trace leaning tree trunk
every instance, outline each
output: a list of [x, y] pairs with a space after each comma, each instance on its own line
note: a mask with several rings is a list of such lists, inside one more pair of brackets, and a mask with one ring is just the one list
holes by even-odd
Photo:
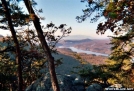
[[8, 22], [8, 25], [9, 27], [14, 41], [16, 49], [16, 63], [18, 66], [18, 91], [22, 91], [23, 87], [22, 89], [23, 83], [22, 74], [21, 61], [21, 56], [20, 52], [21, 54], [20, 50], [19, 43], [17, 39], [15, 30], [12, 23], [11, 16], [9, 12], [9, 11], [6, 0], [0, 0], [2, 1], [2, 5], [4, 9], [5, 15]]
[[51, 79], [52, 87], [54, 91], [60, 91], [58, 84], [58, 82], [56, 76], [55, 70], [54, 59], [51, 54], [49, 47], [47, 44], [47, 43], [43, 34], [43, 31], [41, 27], [39, 18], [37, 17], [34, 11], [30, 2], [30, 0], [24, 0], [25, 5], [30, 15], [32, 15], [33, 21], [33, 23], [36, 29], [39, 39], [44, 50], [48, 60], [49, 66], [49, 70]]

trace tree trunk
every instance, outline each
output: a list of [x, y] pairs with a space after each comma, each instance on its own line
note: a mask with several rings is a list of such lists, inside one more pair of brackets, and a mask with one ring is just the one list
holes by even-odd
[[17, 39], [15, 30], [12, 23], [11, 16], [9, 12], [9, 11], [6, 0], [0, 0], [2, 1], [2, 5], [4, 9], [5, 15], [7, 19], [9, 28], [10, 28], [11, 33], [15, 44], [16, 50], [16, 63], [18, 66], [18, 91], [22, 91], [23, 82], [22, 75], [21, 61], [21, 56], [20, 52], [21, 54], [20, 50], [19, 43]]
[[30, 15], [32, 15], [33, 19], [33, 23], [35, 27], [40, 41], [46, 55], [48, 60], [49, 65], [49, 69], [51, 80], [53, 91], [60, 91], [58, 84], [58, 82], [56, 76], [55, 70], [54, 59], [51, 54], [49, 47], [47, 44], [47, 43], [43, 34], [43, 31], [41, 27], [39, 18], [37, 17], [34, 11], [30, 2], [30, 0], [24, 0], [25, 5]]

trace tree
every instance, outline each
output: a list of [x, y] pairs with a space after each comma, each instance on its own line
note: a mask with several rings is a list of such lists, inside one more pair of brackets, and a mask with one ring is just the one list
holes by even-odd
[[[125, 42], [122, 47], [123, 47], [124, 49], [127, 44], [131, 44], [131, 48], [130, 46], [131, 52], [133, 48], [131, 43], [130, 42], [132, 42], [134, 36], [133, 33], [134, 23], [133, 16], [134, 18], [133, 11], [134, 7], [133, 0], [109, 0], [111, 1], [104, 0], [100, 1], [94, 0], [80, 0], [83, 2], [87, 1], [88, 3], [88, 7], [90, 8], [88, 8], [84, 10], [83, 9], [84, 15], [81, 16], [77, 16], [76, 19], [80, 22], [84, 21], [87, 17], [91, 17], [91, 14], [96, 11], [97, 12], [98, 12], [97, 15], [94, 16], [95, 17], [91, 19], [92, 22], [97, 20], [102, 16], [104, 16], [106, 20], [107, 21], [99, 23], [97, 29], [97, 33], [99, 33], [104, 34], [107, 30], [111, 30], [111, 33], [112, 31], [115, 35], [119, 35], [117, 36], [113, 36], [112, 38], [120, 40], [120, 45], [124, 40]], [[98, 15], [99, 13], [99, 16], [96, 16]], [[120, 33], [125, 33], [123, 34]], [[129, 42], [127, 42], [128, 40]], [[107, 2], [104, 2], [105, 1]]]
[[[80, 0], [83, 2], [88, 2], [88, 8], [84, 10], [83, 9], [84, 15], [80, 16], [77, 16], [76, 19], [80, 22], [84, 21], [88, 18], [86, 17], [91, 17], [91, 15], [93, 12], [97, 12], [95, 16], [91, 19], [91, 22], [97, 21], [101, 16], [104, 16], [106, 20], [106, 21], [99, 23], [97, 29], [97, 33], [104, 34], [107, 30], [111, 30], [112, 33], [113, 31], [114, 36], [111, 36], [111, 43], [109, 44], [112, 44], [112, 52], [109, 58], [111, 59], [113, 59], [107, 62], [113, 62], [112, 60], [114, 60], [115, 64], [113, 65], [109, 65], [110, 67], [111, 68], [107, 67], [109, 70], [109, 72], [117, 73], [118, 71], [118, 76], [120, 76], [120, 78], [116, 76], [121, 83], [127, 87], [129, 87], [129, 86], [124, 84], [127, 82], [123, 83], [123, 80], [120, 79], [124, 77], [122, 76], [128, 76], [125, 78], [128, 78], [131, 84], [133, 77], [132, 78], [133, 72], [133, 65], [132, 61], [131, 63], [128, 67], [130, 68], [126, 69], [124, 68], [127, 63], [128, 65], [128, 61], [126, 64], [126, 60], [133, 60], [134, 56], [134, 48], [133, 44], [134, 44], [133, 40], [134, 36], [134, 19], [133, 21], [134, 15], [134, 1], [132, 0], [100, 0], [102, 1], [94, 0]], [[131, 87], [133, 87], [132, 85]], [[129, 72], [131, 73], [128, 73]], [[125, 82], [125, 79], [124, 80]]]
[[[58, 84], [58, 82], [56, 76], [55, 70], [54, 59], [51, 54], [51, 52], [48, 46], [44, 36], [43, 33], [40, 23], [40, 20], [35, 13], [30, 2], [30, 0], [24, 0], [25, 5], [31, 17], [32, 14], [33, 18], [33, 23], [35, 27], [39, 38], [43, 48], [48, 60], [49, 66], [49, 70], [51, 79], [52, 87], [54, 91], [60, 91]], [[63, 25], [59, 27], [62, 29], [65, 25]]]
[[[129, 61], [131, 60], [124, 59], [126, 60], [123, 60], [123, 63], [119, 63], [122, 61], [118, 60], [119, 61], [115, 60], [106, 60], [107, 65], [106, 63], [105, 68], [105, 70], [111, 74], [112, 75], [114, 76], [109, 78], [108, 77], [107, 82], [110, 84], [118, 84], [116, 83], [122, 84], [124, 87], [131, 88], [134, 86], [132, 79], [133, 81], [133, 72], [132, 74], [133, 67], [132, 69], [133, 64]], [[120, 65], [122, 65], [121, 67], [120, 69]]]
[[[24, 89], [30, 85], [31, 85], [33, 81], [37, 80], [39, 78], [44, 74], [46, 69], [48, 68], [47, 63], [48, 63], [47, 60], [46, 56], [43, 52], [43, 50], [39, 41], [38, 37], [35, 33], [35, 30], [27, 29], [20, 32], [17, 32], [17, 38], [19, 42], [19, 46], [21, 51], [22, 72], [23, 82], [23, 87]], [[10, 89], [15, 90], [18, 88], [17, 85], [17, 78], [16, 74], [17, 66], [15, 63], [15, 56], [16, 56], [15, 52], [15, 48], [13, 40], [14, 39], [10, 36], [6, 36], [8, 37], [4, 38], [2, 42], [0, 42], [0, 68], [3, 70], [0, 70], [0, 79], [1, 77], [0, 84], [1, 82], [0, 86], [1, 86], [0, 90], [6, 90]], [[50, 50], [51, 48], [51, 53], [57, 53], [55, 49], [55, 46], [58, 41], [63, 37], [67, 35], [68, 33], [64, 31], [61, 32], [63, 32], [61, 36], [54, 36], [55, 32], [58, 31], [59, 28], [56, 30], [49, 26], [49, 29], [48, 26], [49, 25], [53, 23], [49, 23], [45, 28], [42, 28], [46, 30], [44, 31], [47, 31], [47, 35], [45, 32], [46, 39], [49, 45]], [[61, 59], [57, 59], [56, 61], [55, 59], [55, 65], [57, 66], [61, 64]], [[58, 27], [54, 25], [54, 24], [52, 25], [56, 27]]]
[[18, 66], [18, 81], [19, 89], [17, 90], [22, 91], [23, 87], [22, 89], [23, 83], [22, 74], [21, 61], [21, 53], [20, 55], [21, 52], [19, 47], [19, 43], [17, 39], [15, 30], [13, 26], [12, 19], [11, 21], [11, 16], [9, 12], [9, 10], [7, 4], [5, 0], [1, 0], [3, 7], [6, 18], [8, 22], [8, 25], [12, 34], [13, 38], [16, 48], [16, 63]]
[[[32, 31], [29, 33], [28, 34], [25, 30], [25, 33], [17, 34], [17, 38], [19, 42], [19, 43], [21, 58], [22, 59], [21, 62], [22, 75], [23, 81], [23, 89], [27, 87], [28, 86], [42, 74], [38, 72], [44, 65], [46, 61], [45, 60], [45, 55], [43, 55], [40, 47], [36, 46], [35, 41], [38, 41], [36, 37], [34, 36]], [[17, 71], [16, 73], [18, 65], [15, 62], [16, 53], [15, 51], [16, 47], [14, 45], [13, 38], [11, 37], [6, 37], [6, 38], [2, 40], [4, 41], [0, 43], [1, 49], [2, 50], [0, 54], [0, 68], [4, 70], [0, 70], [1, 77], [5, 78], [6, 79], [1, 79], [0, 84], [1, 82], [1, 91], [4, 88], [8, 89], [9, 88], [13, 90], [17, 90], [18, 89], [17, 84], [17, 75], [16, 77]], [[28, 40], [26, 36], [24, 35], [27, 35], [30, 39], [30, 41], [26, 41]], [[11, 86], [11, 87], [8, 86], [12, 85]], [[31, 37], [33, 38], [30, 38]], [[35, 50], [36, 49], [38, 50]], [[39, 50], [41, 51], [38, 51]]]
[[[45, 35], [44, 37], [43, 32], [40, 24], [40, 20], [35, 13], [32, 7], [30, 0], [24, 0], [24, 2], [28, 11], [31, 17], [32, 15], [33, 17], [33, 23], [35, 27], [39, 38], [43, 48], [48, 60], [49, 66], [49, 70], [51, 78], [52, 87], [54, 91], [59, 91], [60, 90], [58, 85], [58, 81], [57, 80], [55, 70], [54, 59], [51, 54], [51, 52], [49, 48], [45, 39]], [[59, 25], [61, 26], [58, 28], [63, 29], [64, 29], [65, 24], [61, 24], [63, 25]], [[53, 26], [53, 24], [48, 25], [51, 26]], [[64, 30], [67, 31], [71, 31], [69, 30]]]
[[38, 34], [38, 36], [40, 40], [45, 53], [46, 53], [47, 57], [49, 61], [49, 69], [51, 77], [52, 86], [54, 91], [59, 91], [58, 81], [57, 80], [55, 70], [54, 62], [54, 58], [52, 56], [49, 48], [46, 41], [45, 42], [45, 38], [43, 34], [43, 31], [42, 31], [39, 19], [36, 15], [33, 9], [29, 0], [24, 0], [24, 2], [30, 15], [35, 16], [33, 18], [33, 22]]
[[[27, 21], [31, 20], [33, 21], [37, 31], [38, 36], [41, 42], [43, 48], [45, 52], [47, 59], [49, 63], [50, 72], [51, 76], [52, 86], [54, 90], [55, 91], [59, 91], [58, 84], [56, 77], [55, 68], [54, 59], [51, 54], [51, 50], [52, 52], [54, 48], [56, 43], [63, 37], [67, 34], [71, 33], [71, 28], [66, 29], [66, 27], [65, 29], [66, 24], [62, 24], [58, 27], [57, 27], [52, 23], [48, 24], [47, 27], [47, 28], [51, 28], [51, 32], [46, 32], [45, 36], [44, 33], [40, 24], [39, 19], [35, 14], [35, 13], [32, 7], [31, 1], [24, 0], [24, 4], [25, 3], [28, 10], [30, 14], [31, 15], [23, 14], [18, 6], [14, 6], [18, 4], [17, 3], [13, 3], [12, 0], [7, 2], [4, 0], [3, 1], [4, 5], [2, 9], [1, 10], [2, 12], [1, 13], [2, 19], [1, 17], [1, 22], [6, 24], [7, 19], [9, 20], [10, 28], [14, 30], [12, 30], [14, 35], [15, 41], [16, 39], [15, 44], [17, 40], [17, 42], [18, 42], [16, 34], [15, 36], [16, 32], [14, 28], [15, 27], [26, 25], [28, 24]], [[57, 29], [61, 29], [61, 30], [63, 34], [62, 36], [57, 36], [57, 38], [53, 35], [51, 34], [54, 34], [56, 30], [59, 30]], [[26, 68], [23, 62], [25, 62], [20, 60], [18, 61], [20, 62], [18, 67], [21, 68], [21, 72], [23, 68], [23, 67]], [[25, 54], [25, 52], [23, 49], [22, 52], [21, 52], [19, 48], [19, 43], [18, 43], [16, 48], [18, 53], [19, 53], [19, 58], [21, 53], [23, 53]], [[21, 85], [19, 84], [20, 88], [19, 86], [19, 91], [23, 90], [22, 88], [22, 81], [18, 81], [21, 83]], [[0, 28], [4, 29], [8, 29], [9, 28], [4, 25], [3, 24]], [[50, 49], [48, 45], [47, 46], [46, 38], [47, 38], [49, 42], [50, 40], [49, 44], [51, 44], [51, 45]], [[3, 15], [4, 10], [6, 10], [6, 17], [4, 16]], [[6, 52], [8, 48], [6, 49], [1, 51], [2, 54], [5, 50]], [[24, 41], [20, 41], [21, 43], [20, 44], [24, 43]], [[29, 41], [30, 39], [27, 41], [32, 45], [30, 41]], [[7, 7], [10, 7], [10, 11], [12, 12], [9, 12], [9, 8]], [[23, 56], [22, 58], [26, 57], [24, 56], [26, 55], [21, 55]], [[20, 64], [22, 61], [23, 65]], [[23, 73], [21, 73], [20, 76], [22, 76], [21, 74]], [[23, 78], [21, 77], [20, 77], [21, 79]], [[6, 5], [6, 9], [5, 7]], [[20, 70], [19, 71], [20, 73]]]

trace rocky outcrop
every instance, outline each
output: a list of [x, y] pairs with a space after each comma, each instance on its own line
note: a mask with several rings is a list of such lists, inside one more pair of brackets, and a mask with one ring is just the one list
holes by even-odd
[[[77, 81], [80, 79], [76, 79], [76, 77], [75, 76], [65, 75], [57, 75], [58, 81], [60, 87], [60, 91], [84, 91], [84, 83], [82, 83], [81, 81]], [[28, 87], [27, 88], [25, 91], [52, 91], [50, 77], [48, 73], [47, 75], [46, 75], [43, 77], [42, 77], [36, 81]]]
[[[86, 90], [85, 90], [84, 85], [84, 84], [83, 80], [79, 77], [77, 77], [73, 75], [57, 75], [58, 82], [60, 87], [60, 91], [98, 91], [103, 91], [103, 87], [102, 89], [101, 85], [97, 84], [98, 83], [93, 83], [93, 84], [86, 88]], [[50, 76], [51, 75], [47, 74], [43, 77], [42, 77], [34, 82], [28, 87], [27, 88], [25, 91], [53, 91], [51, 85]]]
[[86, 90], [87, 91], [104, 91], [102, 87], [100, 87], [102, 86], [96, 83], [93, 83], [93, 84], [89, 86]]

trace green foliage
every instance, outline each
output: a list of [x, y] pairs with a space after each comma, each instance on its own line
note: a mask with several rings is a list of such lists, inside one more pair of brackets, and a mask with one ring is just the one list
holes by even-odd
[[134, 86], [133, 81], [132, 83], [133, 76], [132, 75], [133, 67], [131, 62], [129, 61], [131, 60], [122, 60], [124, 61], [120, 60], [122, 61], [110, 60], [106, 60], [106, 63], [108, 63], [104, 66], [108, 66], [106, 68], [106, 70], [112, 75], [114, 76], [107, 79], [109, 80], [107, 80], [109, 84], [118, 84], [116, 83], [121, 84], [125, 87], [130, 87], [130, 88]]
[[84, 84], [87, 86], [91, 84], [92, 83], [101, 83], [102, 85], [102, 86], [106, 87], [110, 85], [117, 84], [121, 84], [125, 87], [132, 88], [134, 85], [132, 81], [133, 78], [132, 73], [133, 75], [132, 71], [133, 71], [132, 67], [133, 67], [131, 62], [128, 60], [124, 60], [122, 64], [121, 61], [110, 60], [106, 60], [106, 63], [108, 64], [97, 66], [93, 65], [95, 66], [91, 67], [84, 65], [82, 67], [78, 67], [76, 68], [80, 70], [79, 71], [75, 73], [79, 75], [80, 75], [81, 79], [82, 77], [83, 79], [86, 83]]
[[[89, 6], [93, 11], [85, 13], [81, 16], [77, 18], [77, 20], [81, 20], [84, 18], [85, 21], [87, 17], [90, 17], [93, 12], [97, 11], [97, 13], [101, 14], [103, 14], [99, 16], [95, 15], [94, 18], [91, 19], [91, 22], [93, 22], [99, 19], [99, 17], [103, 16], [107, 19], [105, 20], [107, 21], [99, 23], [97, 29], [97, 33], [104, 34], [107, 30], [111, 30], [112, 33], [113, 31], [114, 36], [110, 36], [111, 38], [111, 43], [109, 43], [113, 46], [111, 48], [112, 52], [109, 57], [110, 60], [108, 60], [106, 65], [104, 65], [105, 67], [105, 71], [109, 72], [109, 73], [114, 76], [107, 79], [107, 81], [111, 84], [119, 83], [125, 86], [126, 87], [134, 87], [133, 81], [134, 77], [133, 73], [134, 67], [133, 63], [130, 60], [134, 59], [134, 45], [133, 47], [134, 41], [134, 13], [133, 15], [134, 7], [134, 1], [132, 0], [103, 0], [99, 1], [95, 0], [90, 0], [93, 1], [89, 3], [89, 0], [81, 0], [83, 1], [87, 1]], [[100, 13], [101, 7], [98, 7], [98, 3], [105, 3], [105, 5], [103, 9]], [[96, 9], [93, 7], [97, 7]], [[93, 6], [94, 5], [96, 6]]]
[[[44, 33], [44, 36], [42, 34], [42, 37], [36, 35], [37, 34], [33, 31], [28, 29], [23, 32], [19, 32], [16, 36], [16, 34], [17, 31], [13, 31], [15, 26], [16, 27], [19, 28], [25, 25], [28, 25], [29, 28], [31, 21], [35, 20], [37, 22], [35, 26], [37, 29], [37, 26], [40, 26], [41, 29], [40, 22], [36, 20], [35, 19], [44, 19], [37, 14], [42, 12], [42, 9], [38, 10], [33, 6], [37, 5], [37, 3], [33, 0], [28, 0], [30, 1], [26, 2], [23, 0], [27, 8], [28, 5], [32, 5], [30, 9], [32, 10], [34, 8], [33, 12], [34, 14], [31, 14], [31, 11], [29, 15], [25, 12], [24, 13], [22, 8], [18, 2], [22, 0], [9, 0], [7, 1], [3, 0], [3, 3], [1, 0], [0, 5], [0, 22], [2, 23], [0, 26], [1, 29], [10, 29], [12, 33], [14, 38], [12, 38], [13, 37], [6, 37], [1, 44], [0, 55], [3, 58], [1, 59], [0, 60], [0, 68], [4, 69], [5, 70], [0, 70], [0, 74], [2, 74], [2, 78], [4, 76], [6, 77], [14, 75], [16, 79], [17, 78], [19, 77], [18, 81], [20, 83], [15, 83], [15, 85], [20, 86], [18, 90], [22, 90], [22, 80], [19, 80], [20, 79], [23, 77], [23, 87], [24, 89], [28, 86], [35, 80], [37, 79], [43, 74], [42, 69], [49, 66], [46, 64], [49, 58], [53, 60], [53, 61], [49, 62], [50, 64], [54, 62], [54, 61], [53, 57], [51, 55], [47, 55], [47, 52], [56, 53], [56, 50], [54, 49], [57, 42], [63, 37], [64, 37], [70, 33], [71, 33], [71, 27], [67, 29], [65, 28], [66, 24], [62, 24], [58, 27], [56, 26], [52, 23], [48, 24], [50, 26], [45, 28], [49, 30], [45, 35], [45, 32], [42, 31], [43, 28], [43, 26], [41, 30], [40, 28], [41, 34]], [[5, 86], [7, 86], [6, 90], [10, 89], [15, 91], [18, 87], [12, 87], [11, 79], [7, 79], [7, 83], [1, 83], [0, 81], [0, 86], [2, 86], [2, 90]], [[48, 44], [44, 45], [43, 43], [41, 47], [41, 45], [38, 38], [39, 37], [40, 39], [44, 37], [45, 36], [46, 39], [42, 39], [45, 43], [47, 39]], [[62, 34], [62, 36], [57, 36], [57, 39], [54, 35], [54, 34], [57, 30], [61, 30]], [[55, 65], [58, 65], [62, 63], [60, 58], [59, 60], [55, 61]], [[16, 54], [18, 53], [16, 52], [21, 53], [21, 58], [17, 55]], [[42, 46], [46, 47], [47, 51], [45, 49], [43, 52]], [[19, 62], [17, 62], [17, 57], [19, 57], [18, 59], [20, 59]], [[53, 69], [49, 69], [53, 71], [55, 67], [53, 65]], [[7, 72], [8, 70], [10, 74], [7, 75], [6, 71]], [[19, 45], [17, 46], [17, 41], [19, 41]], [[7, 22], [9, 22], [10, 23], [8, 27]], [[52, 76], [55, 76], [55, 74], [53, 75], [52, 73]], [[18, 38], [15, 40], [16, 37]], [[5, 3], [4, 4], [4, 5], [1, 4]], [[8, 13], [10, 13], [10, 14], [6, 14]], [[17, 47], [15, 47], [16, 44]], [[15, 50], [17, 49], [17, 52]], [[6, 8], [4, 7], [7, 6]], [[14, 39], [14, 43], [13, 40], [13, 39]], [[5, 46], [3, 45], [6, 44]], [[50, 49], [51, 51], [48, 50]], [[16, 68], [19, 67], [18, 69]], [[9, 8], [9, 12], [8, 11]], [[10, 21], [11, 19], [11, 23]], [[48, 46], [49, 44], [49, 48]], [[20, 47], [20, 51], [19, 49]], [[21, 60], [21, 64], [20, 62]], [[22, 71], [22, 75], [21, 74]], [[0, 89], [1, 91], [1, 87]]]
[[[23, 26], [28, 24], [26, 21], [26, 20], [29, 16], [30, 15], [26, 14], [22, 11], [22, 7], [19, 6], [19, 2], [18, 4], [16, 0], [12, 1], [11, 0], [7, 2], [8, 8], [10, 9], [10, 13], [14, 27], [18, 27]], [[10, 27], [7, 26], [7, 22], [5, 21], [7, 21], [6, 17], [4, 13], [5, 12], [3, 8], [1, 1], [0, 4], [0, 12], [1, 10], [0, 15], [1, 16], [0, 21], [2, 24], [0, 28], [4, 29], [8, 29]]]
[[113, 12], [111, 12], [108, 14], [110, 18], [117, 18], [117, 14]]
[[[22, 66], [23, 80], [24, 80], [23, 84], [24, 88], [28, 86], [35, 80], [39, 78], [44, 72], [44, 70], [42, 70], [49, 66], [47, 66], [47, 61], [45, 53], [44, 53], [40, 43], [37, 35], [36, 35], [34, 30], [29, 30], [29, 29], [19, 32], [17, 32], [17, 36], [19, 43], [19, 44], [21, 51]], [[2, 87], [3, 84], [2, 90], [6, 85], [8, 90], [9, 87], [10, 89], [11, 80], [13, 79], [7, 79], [6, 78], [7, 76], [12, 77], [13, 75], [15, 79], [15, 83], [12, 83], [15, 85], [17, 85], [17, 66], [15, 60], [16, 62], [15, 56], [16, 58], [15, 45], [13, 41], [13, 38], [9, 36], [8, 36], [4, 38], [2, 42], [0, 42], [0, 68], [3, 70], [0, 70], [0, 74], [2, 74], [1, 78], [4, 77], [6, 77], [1, 81], [5, 81], [5, 79], [7, 80], [7, 83], [4, 83], [0, 82]], [[50, 27], [48, 28], [44, 28], [45, 30], [48, 29], [48, 30], [47, 35], [45, 32], [46, 39], [49, 45], [49, 47], [52, 53], [57, 53], [56, 49], [55, 48], [56, 43], [61, 39], [61, 38], [66, 36], [70, 30], [70, 28], [69, 27], [66, 31], [66, 27], [65, 29], [64, 26], [61, 28], [62, 32], [63, 32], [61, 36], [54, 36], [54, 33], [57, 31], [53, 32], [55, 28], [54, 29]], [[55, 65], [57, 66], [61, 64], [62, 64], [62, 58], [60, 59], [55, 60]], [[12, 89], [17, 89], [17, 87], [13, 87]], [[56, 40], [51, 40], [54, 38]], [[52, 29], [49, 30], [49, 28], [50, 28]], [[8, 75], [7, 73], [8, 71]], [[57, 29], [58, 31], [58, 28]], [[50, 36], [52, 37], [49, 37]]]
[[114, 2], [111, 2], [107, 5], [106, 10], [112, 12], [115, 10], [115, 6]]
[[127, 34], [119, 36], [120, 37], [112, 37], [110, 45], [111, 44], [112, 45], [111, 50], [112, 48], [112, 52], [110, 56], [110, 59], [118, 60], [123, 59], [121, 60], [128, 59], [132, 59], [133, 55], [133, 47], [134, 49], [133, 44], [133, 38], [134, 34], [133, 36], [133, 30], [132, 30], [127, 33]]
[[97, 66], [95, 65], [92, 66], [87, 64], [82, 64], [82, 66], [78, 67], [75, 68], [80, 70], [76, 71], [78, 72], [73, 72], [79, 75], [83, 80], [85, 83], [85, 85], [86, 87], [92, 84], [93, 83], [99, 83], [103, 85], [103, 87], [107, 87], [109, 85], [108, 80], [108, 79], [113, 77], [114, 79], [114, 77], [115, 76], [110, 73], [109, 72], [106, 68], [107, 68], [106, 65]]
[[[43, 54], [42, 53], [42, 49], [38, 46], [36, 45], [37, 41], [36, 37], [34, 35], [34, 38], [30, 38], [30, 40], [29, 42], [26, 36], [30, 36], [29, 37], [33, 36], [31, 30], [31, 33], [27, 33], [26, 35], [26, 31], [24, 36], [23, 33], [18, 34], [18, 38], [20, 43], [21, 54], [22, 64], [22, 68], [24, 84], [24, 87], [28, 86], [30, 84], [42, 74], [39, 71], [46, 65], [44, 65], [46, 61], [45, 59], [45, 55]], [[0, 85], [8, 85], [7, 88], [7, 90], [10, 84], [13, 84], [18, 85], [16, 84], [17, 80], [17, 67], [15, 57], [16, 56], [15, 51], [15, 45], [14, 45], [12, 37], [6, 37], [5, 40], [4, 38], [2, 43], [1, 41], [1, 48], [3, 48], [2, 52], [0, 54], [1, 57], [0, 62], [0, 68], [3, 70], [0, 70], [0, 73], [4, 75], [1, 76], [8, 77], [6, 76], [12, 77], [13, 75], [15, 79], [15, 83], [12, 83], [11, 80], [13, 79], [6, 79], [8, 83], [4, 83]], [[11, 88], [14, 89], [18, 89], [16, 88]], [[4, 45], [6, 46], [3, 46]]]

